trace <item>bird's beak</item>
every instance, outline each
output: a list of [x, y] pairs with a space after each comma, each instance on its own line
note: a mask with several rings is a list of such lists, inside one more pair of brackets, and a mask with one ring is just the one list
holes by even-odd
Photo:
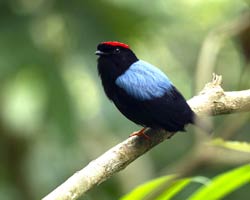
[[97, 55], [105, 55], [106, 53], [99, 50], [98, 50], [94, 53]]

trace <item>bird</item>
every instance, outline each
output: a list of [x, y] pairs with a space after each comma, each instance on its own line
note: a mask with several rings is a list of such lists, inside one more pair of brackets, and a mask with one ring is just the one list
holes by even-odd
[[97, 69], [106, 95], [115, 105], [120, 112], [127, 118], [133, 122], [143, 127], [140, 131], [135, 132], [131, 135], [144, 135], [145, 128], [149, 128], [171, 132], [185, 131], [186, 124], [194, 124], [196, 116], [182, 95], [170, 80], [167, 75], [158, 68], [151, 64], [138, 58], [128, 45], [124, 43], [116, 41], [106, 41], [98, 44], [97, 49], [95, 53], [98, 57], [97, 62]]

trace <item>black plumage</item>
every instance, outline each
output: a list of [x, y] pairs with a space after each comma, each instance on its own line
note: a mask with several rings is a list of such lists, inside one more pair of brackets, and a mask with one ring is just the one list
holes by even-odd
[[185, 124], [194, 123], [195, 115], [180, 92], [176, 89], [166, 75], [157, 68], [148, 63], [138, 59], [131, 49], [125, 44], [117, 42], [102, 42], [97, 48], [96, 54], [99, 55], [98, 62], [98, 70], [105, 92], [109, 99], [113, 101], [116, 106], [122, 114], [135, 123], [146, 127], [150, 127], [156, 129], [164, 129], [171, 132], [184, 131], [185, 129]]

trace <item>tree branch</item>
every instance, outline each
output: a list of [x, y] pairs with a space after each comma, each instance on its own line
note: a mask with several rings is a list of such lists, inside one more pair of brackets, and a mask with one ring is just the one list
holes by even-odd
[[[109, 150], [95, 160], [91, 161], [86, 167], [77, 172], [43, 199], [44, 200], [71, 200], [76, 199], [95, 186], [99, 184], [126, 167], [137, 158], [158, 144], [175, 134], [162, 131], [157, 131], [149, 128], [144, 132], [150, 137], [150, 141], [142, 137], [134, 136], [127, 139]], [[188, 101], [188, 103], [195, 112], [199, 115], [212, 115], [227, 114], [235, 112], [250, 111], [250, 90], [230, 92], [224, 92], [220, 85], [221, 85], [222, 77], [214, 74], [212, 82], [208, 83], [203, 90], [199, 94]]]

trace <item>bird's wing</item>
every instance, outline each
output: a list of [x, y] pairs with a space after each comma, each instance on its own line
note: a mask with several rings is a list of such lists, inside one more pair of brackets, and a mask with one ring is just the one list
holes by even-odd
[[193, 111], [191, 110], [183, 96], [181, 95], [175, 87], [173, 87], [170, 92], [166, 93], [163, 97], [147, 101], [143, 101], [141, 107], [147, 115], [149, 115], [154, 123], [157, 125], [159, 125], [169, 131], [175, 131], [184, 130], [184, 126], [189, 123], [193, 123], [194, 115]]
[[147, 126], [154, 127], [161, 127], [167, 130], [172, 131], [184, 130], [184, 126], [188, 123], [192, 123], [194, 115], [183, 96], [179, 92], [172, 84], [166, 75], [157, 68], [148, 63], [142, 61], [138, 61], [131, 66], [123, 75], [119, 76], [116, 80], [116, 84], [126, 92], [128, 96], [133, 97], [137, 106], [130, 110], [129, 114], [133, 113], [133, 117], [129, 118]]
[[166, 93], [171, 90], [172, 86], [172, 84], [168, 78], [161, 70], [150, 64], [144, 61], [140, 60], [131, 65], [127, 71], [116, 79], [116, 85], [126, 91], [127, 94], [138, 100], [144, 101], [145, 100], [150, 100], [155, 98], [162, 97]]

